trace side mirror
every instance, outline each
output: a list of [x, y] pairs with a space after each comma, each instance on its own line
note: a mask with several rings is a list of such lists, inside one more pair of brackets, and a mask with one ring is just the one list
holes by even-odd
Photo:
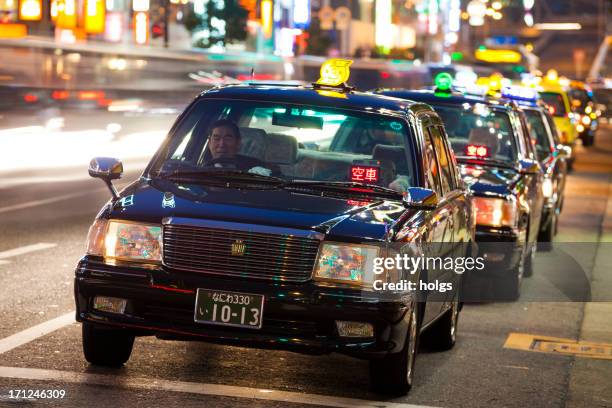
[[572, 154], [572, 147], [561, 144], [559, 144], [556, 146], [559, 157], [564, 158], [570, 158]]
[[541, 172], [541, 167], [538, 161], [530, 159], [524, 159], [519, 161], [520, 168], [520, 172], [524, 174], [536, 174], [540, 172]]
[[438, 205], [439, 201], [438, 196], [436, 192], [430, 189], [417, 187], [409, 187], [404, 199], [404, 204], [408, 207], [420, 209], [435, 209]]
[[88, 172], [91, 177], [102, 179], [108, 187], [112, 195], [115, 200], [119, 198], [118, 192], [112, 184], [112, 180], [121, 178], [123, 171], [123, 166], [121, 161], [115, 158], [101, 157], [95, 157], [90, 162]]

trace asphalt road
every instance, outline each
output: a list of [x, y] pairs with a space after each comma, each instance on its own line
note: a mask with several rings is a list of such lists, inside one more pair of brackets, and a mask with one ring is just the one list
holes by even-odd
[[[392, 403], [452, 407], [520, 407], [611, 406], [612, 360], [593, 360], [557, 353], [541, 353], [503, 348], [510, 332], [611, 343], [609, 321], [589, 309], [591, 304], [573, 301], [561, 290], [547, 302], [540, 297], [556, 285], [547, 267], [557, 261], [554, 254], [538, 253], [534, 276], [525, 280], [519, 302], [466, 305], [460, 317], [458, 343], [452, 351], [436, 353], [423, 349], [417, 358], [415, 385], [408, 396], [391, 401], [369, 390], [367, 362], [336, 355], [316, 356], [184, 342], [166, 342], [152, 338], [137, 338], [131, 360], [120, 370], [93, 368], [86, 363], [81, 352], [80, 325], [68, 321], [74, 309], [73, 292], [74, 266], [84, 251], [84, 241], [88, 227], [102, 204], [110, 197], [102, 182], [87, 178], [85, 157], [67, 167], [53, 160], [33, 168], [25, 166], [18, 171], [0, 171], [0, 406], [144, 406], [297, 406], [301, 405], [376, 406]], [[594, 148], [579, 148], [575, 172], [569, 177], [565, 207], [560, 220], [558, 241], [587, 243], [572, 257], [584, 267], [587, 287], [593, 281], [605, 225], [611, 206], [612, 128], [601, 130]], [[53, 389], [66, 391], [63, 399], [10, 400], [10, 389]], [[121, 186], [136, 178], [152, 149], [143, 147], [143, 153], [130, 156], [126, 161], [127, 170]], [[131, 147], [128, 133], [100, 141], [102, 151], [115, 142], [119, 153]], [[172, 114], [152, 126], [160, 133], [148, 143], [156, 144], [172, 123]], [[33, 334], [26, 329], [51, 321], [59, 328], [43, 336], [39, 328]], [[151, 118], [112, 118], [113, 123], [138, 123], [151, 127]], [[600, 338], [584, 338], [587, 322], [595, 328]], [[92, 122], [104, 124], [108, 119], [102, 114], [91, 114]], [[9, 336], [22, 345], [4, 351]], [[0, 141], [9, 134], [0, 129]], [[45, 147], [33, 144], [32, 151]], [[16, 152], [4, 157], [15, 159]], [[88, 148], [78, 154], [90, 154]], [[548, 275], [537, 273], [546, 269]]]

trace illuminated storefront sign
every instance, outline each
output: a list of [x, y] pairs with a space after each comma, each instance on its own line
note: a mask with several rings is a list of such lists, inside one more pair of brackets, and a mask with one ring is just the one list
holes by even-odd
[[149, 11], [150, 5], [150, 1], [148, 0], [133, 0], [132, 7], [133, 11], [138, 12], [145, 12]]
[[76, 4], [75, 0], [59, 0], [57, 7], [57, 15], [56, 26], [60, 28], [76, 28], [77, 24]]
[[23, 21], [40, 21], [42, 18], [42, 7], [41, 0], [22, 0], [19, 7], [19, 19]]
[[295, 26], [301, 27], [305, 27], [309, 25], [310, 21], [310, 0], [294, 0], [293, 5], [293, 22]]
[[134, 27], [134, 39], [137, 44], [146, 44], [148, 41], [148, 24], [149, 20], [148, 16], [146, 12], [136, 12], [134, 15], [133, 25]]
[[123, 14], [119, 12], [111, 12], [106, 15], [105, 33], [104, 37], [106, 41], [113, 42], [120, 42], [122, 38], [123, 30]]
[[272, 0], [262, 0], [261, 5], [261, 21], [263, 33], [265, 38], [271, 38], [272, 34], [273, 26], [273, 5]]
[[255, 21], [256, 19], [257, 4], [257, 0], [239, 0], [239, 3], [241, 7], [248, 11], [248, 20], [251, 21]]
[[392, 35], [392, 0], [376, 0], [375, 7], [375, 41], [376, 45], [389, 49], [392, 47], [393, 36]]
[[85, 13], [85, 22], [84, 27], [86, 32], [90, 34], [99, 34], [105, 32], [105, 7], [104, 0], [86, 0]]

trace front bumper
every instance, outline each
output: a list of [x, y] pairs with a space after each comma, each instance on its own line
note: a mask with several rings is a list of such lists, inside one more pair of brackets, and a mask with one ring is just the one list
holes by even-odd
[[[124, 266], [112, 266], [84, 257], [76, 268], [75, 287], [76, 319], [130, 331], [135, 335], [152, 335], [167, 339], [196, 340], [241, 346], [289, 350], [310, 354], [337, 352], [363, 358], [379, 358], [402, 349], [407, 331], [411, 303], [409, 299], [401, 298], [381, 300], [354, 289], [321, 287], [311, 282], [301, 284], [221, 278], [195, 273], [178, 273], [161, 268], [154, 270]], [[262, 329], [239, 328], [194, 323], [194, 313], [197, 288], [214, 289], [265, 295]], [[374, 326], [374, 338], [343, 338], [338, 335], [335, 324], [336, 320], [367, 322]], [[124, 314], [102, 312], [92, 308], [94, 296], [106, 296], [128, 299], [128, 305]]]

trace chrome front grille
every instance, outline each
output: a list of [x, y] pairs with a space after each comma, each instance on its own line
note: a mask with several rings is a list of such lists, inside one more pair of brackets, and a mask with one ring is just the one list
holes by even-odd
[[206, 226], [178, 225], [169, 224], [164, 226], [163, 233], [164, 264], [168, 267], [178, 270], [235, 277], [296, 282], [302, 282], [310, 280], [319, 245], [319, 239], [292, 235], [255, 232], [248, 230], [228, 229]]

